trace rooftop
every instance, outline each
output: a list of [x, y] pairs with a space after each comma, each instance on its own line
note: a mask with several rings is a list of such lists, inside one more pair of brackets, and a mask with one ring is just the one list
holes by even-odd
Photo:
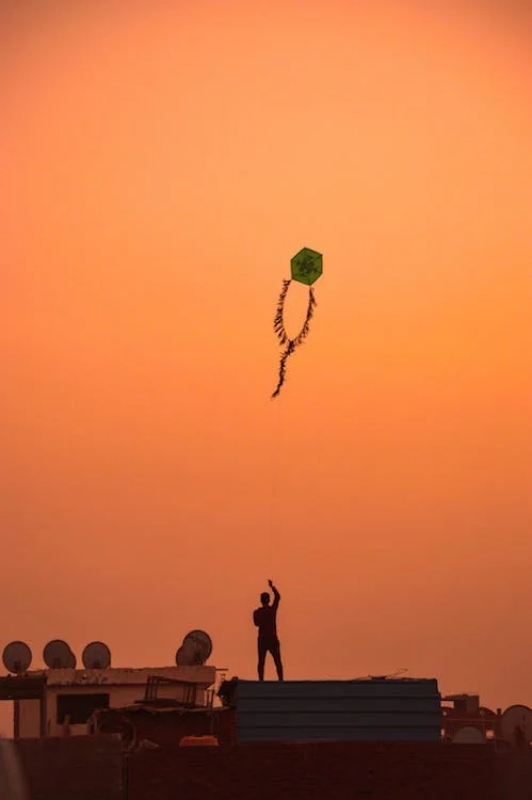
[[44, 682], [48, 687], [61, 686], [88, 686], [92, 685], [119, 686], [127, 685], [144, 686], [150, 676], [168, 678], [174, 681], [195, 684], [200, 688], [208, 688], [215, 682], [216, 674], [215, 666], [180, 666], [158, 667], [128, 668], [111, 668], [99, 670], [73, 669], [51, 669], [28, 672], [25, 676], [7, 676], [0, 679], [0, 686], [10, 687], [29, 688], [33, 685], [40, 691]]

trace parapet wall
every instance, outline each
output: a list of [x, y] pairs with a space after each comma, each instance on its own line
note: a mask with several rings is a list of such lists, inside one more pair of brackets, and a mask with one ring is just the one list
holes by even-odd
[[122, 742], [117, 736], [105, 736], [28, 739], [20, 739], [15, 742], [21, 761], [28, 789], [29, 800], [124, 800], [124, 767]]
[[296, 800], [355, 800], [360, 797], [369, 800], [529, 800], [532, 796], [532, 754], [530, 750], [498, 753], [492, 745], [474, 745], [394, 743], [381, 744], [334, 742], [299, 744], [257, 743], [233, 746], [228, 744], [212, 748], [180, 747], [168, 740], [156, 750], [142, 750], [127, 756], [118, 737], [104, 736], [19, 740], [16, 744], [22, 760], [30, 792], [28, 800], [203, 800]]
[[307, 800], [354, 800], [358, 797], [379, 800], [525, 800], [531, 796], [516, 794], [524, 768], [510, 773], [508, 766], [490, 745], [460, 745], [396, 743], [376, 744], [327, 742], [303, 744], [247, 744], [233, 747], [165, 749], [138, 753], [130, 757], [128, 770], [129, 800], [172, 800], [179, 798], [202, 800], [208, 797], [218, 800], [293, 800], [298, 797]]

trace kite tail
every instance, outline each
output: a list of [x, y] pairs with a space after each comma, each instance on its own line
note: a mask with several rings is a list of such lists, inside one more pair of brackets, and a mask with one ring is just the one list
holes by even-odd
[[291, 280], [283, 280], [283, 287], [279, 296], [277, 309], [274, 321], [274, 331], [281, 344], [285, 344], [289, 339], [284, 326], [284, 305], [289, 286], [290, 286]]
[[303, 343], [309, 332], [310, 324], [314, 314], [314, 309], [317, 304], [315, 298], [312, 287], [309, 287], [309, 301], [306, 316], [303, 327], [297, 337], [293, 340], [295, 345], [298, 346]]
[[277, 386], [273, 394], [272, 395], [272, 399], [278, 396], [283, 385], [285, 381], [286, 373], [286, 363], [289, 356], [294, 352], [295, 346], [293, 341], [290, 341], [287, 348], [283, 353], [280, 360], [279, 367], [279, 378]]
[[302, 329], [296, 338], [290, 341], [285, 329], [283, 316], [285, 299], [291, 281], [286, 279], [283, 283], [283, 288], [279, 297], [278, 306], [274, 321], [274, 330], [281, 344], [288, 344], [281, 357], [279, 365], [279, 377], [277, 387], [272, 395], [272, 399], [278, 396], [286, 378], [286, 363], [290, 355], [292, 355], [296, 348], [302, 344], [309, 333], [310, 327], [310, 323], [314, 313], [314, 309], [317, 304], [315, 298], [312, 287], [309, 287], [309, 299], [306, 316]]

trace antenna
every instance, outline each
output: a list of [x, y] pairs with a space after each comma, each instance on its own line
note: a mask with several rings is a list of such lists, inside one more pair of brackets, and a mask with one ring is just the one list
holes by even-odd
[[89, 670], [108, 669], [111, 664], [111, 653], [107, 645], [99, 641], [93, 641], [84, 648], [82, 655], [82, 662], [85, 668]]
[[27, 672], [32, 662], [32, 653], [30, 647], [25, 643], [21, 641], [13, 641], [4, 648], [2, 659], [5, 668], [10, 672], [17, 675], [21, 675]]
[[508, 707], [503, 713], [501, 719], [501, 731], [503, 739], [513, 742], [518, 729], [522, 733], [527, 743], [532, 742], [532, 708], [523, 705], [517, 704]]
[[193, 644], [190, 642], [184, 642], [177, 651], [175, 659], [178, 666], [194, 666], [198, 665]]
[[467, 725], [458, 729], [454, 734], [451, 741], [455, 744], [481, 744], [485, 742], [486, 738], [484, 732], [475, 726], [467, 726]]
[[65, 641], [57, 639], [49, 641], [46, 645], [43, 651], [43, 660], [49, 669], [76, 669], [76, 658], [69, 646]]
[[175, 659], [178, 666], [201, 666], [205, 664], [212, 652], [212, 641], [209, 635], [205, 631], [196, 629], [191, 631], [185, 636], [181, 645], [177, 651]]
[[213, 647], [211, 638], [205, 631], [196, 629], [188, 633], [183, 640], [183, 646], [190, 643], [194, 649], [196, 659], [198, 664], [204, 664], [211, 655]]

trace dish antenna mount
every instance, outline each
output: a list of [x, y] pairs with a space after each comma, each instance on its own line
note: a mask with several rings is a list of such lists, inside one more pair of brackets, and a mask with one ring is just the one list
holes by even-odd
[[8, 672], [18, 675], [24, 675], [28, 670], [32, 661], [32, 653], [30, 648], [25, 642], [19, 641], [13, 641], [4, 648], [2, 659], [4, 665]]
[[111, 664], [111, 651], [105, 643], [98, 641], [93, 641], [84, 648], [82, 655], [82, 662], [86, 670], [99, 670], [108, 669]]

